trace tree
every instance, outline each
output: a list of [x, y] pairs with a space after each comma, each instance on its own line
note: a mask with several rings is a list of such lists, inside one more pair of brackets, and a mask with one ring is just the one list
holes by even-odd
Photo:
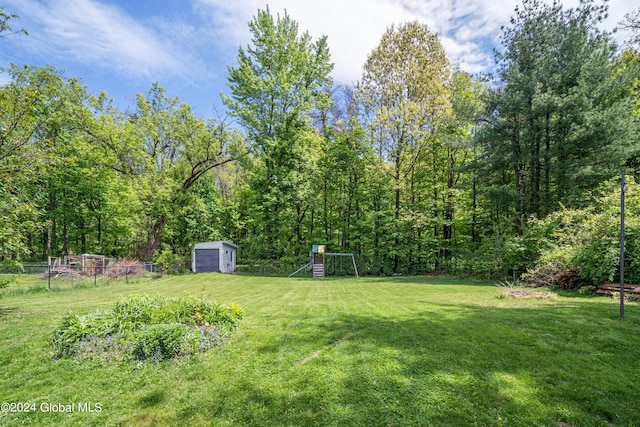
[[38, 213], [38, 198], [30, 190], [30, 183], [38, 181], [47, 169], [59, 162], [59, 149], [76, 129], [77, 120], [86, 114], [86, 93], [76, 80], [62, 78], [59, 71], [53, 68], [25, 67], [11, 66], [8, 71], [12, 78], [11, 82], [0, 88], [0, 174], [3, 178], [0, 193], [0, 210], [4, 218], [0, 232], [0, 245], [4, 250], [2, 256], [24, 256], [27, 252], [29, 235], [42, 225], [44, 219]]
[[[415, 241], [421, 230], [406, 233], [406, 224], [416, 223], [413, 208], [420, 197], [417, 193], [420, 168], [419, 164], [426, 161], [425, 155], [428, 149], [433, 147], [441, 121], [449, 113], [450, 107], [449, 81], [451, 74], [449, 62], [436, 33], [432, 33], [426, 26], [414, 21], [396, 28], [392, 26], [385, 32], [379, 44], [370, 54], [365, 65], [360, 91], [365, 110], [367, 124], [381, 160], [391, 164], [394, 189], [394, 225], [389, 224], [395, 232], [393, 255], [393, 271], [397, 273], [401, 255], [407, 257], [402, 248], [407, 246], [410, 241]], [[403, 192], [406, 188], [408, 195], [409, 211], [403, 214]], [[424, 165], [436, 174], [438, 160], [434, 160], [436, 164]], [[436, 193], [432, 200], [438, 199]]]
[[369, 237], [364, 230], [366, 213], [368, 209], [367, 186], [372, 182], [367, 174], [367, 165], [374, 163], [375, 159], [364, 130], [358, 117], [358, 106], [354, 87], [338, 85], [331, 90], [332, 105], [328, 108], [316, 111], [315, 119], [316, 125], [323, 138], [311, 179], [313, 183], [313, 192], [317, 195], [315, 203], [312, 207], [309, 229], [313, 242], [325, 242], [335, 253], [340, 247], [342, 252], [350, 252], [361, 253], [366, 246]]
[[307, 32], [299, 36], [297, 23], [286, 13], [275, 20], [268, 9], [259, 11], [248, 27], [253, 35], [252, 44], [245, 49], [239, 48], [237, 67], [229, 67], [229, 84], [231, 96], [223, 96], [223, 101], [230, 111], [230, 115], [236, 117], [244, 128], [256, 156], [256, 161], [250, 181], [255, 229], [253, 237], [259, 241], [256, 246], [263, 257], [279, 257], [286, 251], [290, 240], [300, 242], [302, 220], [308, 211], [306, 199], [308, 185], [306, 172], [310, 151], [318, 140], [317, 135], [309, 125], [312, 110], [327, 104], [330, 100], [322, 88], [331, 82], [329, 74], [332, 69], [326, 36], [313, 42]]
[[620, 23], [621, 27], [631, 32], [631, 36], [629, 40], [630, 44], [640, 45], [640, 9], [630, 12], [625, 15], [624, 20]]
[[[5, 10], [0, 6], [0, 38], [5, 36], [9, 34], [17, 34], [21, 33], [26, 35], [28, 34], [27, 30], [23, 28], [19, 30], [15, 31], [12, 28], [9, 24], [9, 21], [20, 18], [17, 14], [5, 12]], [[3, 33], [9, 33], [7, 34], [1, 34]]]
[[596, 6], [593, 1], [583, 1], [578, 8], [565, 10], [559, 3], [544, 5], [535, 0], [526, 0], [511, 21], [511, 26], [504, 28], [503, 43], [505, 50], [497, 55], [501, 85], [492, 94], [488, 106], [489, 125], [484, 128], [483, 142], [494, 172], [494, 187], [508, 188], [514, 192], [515, 222], [520, 232], [529, 216], [543, 217], [561, 206], [577, 206], [587, 202], [589, 189], [616, 173], [628, 155], [630, 146], [628, 103], [619, 88], [629, 76], [615, 76], [615, 47], [609, 34], [597, 28], [606, 13], [606, 5]]
[[223, 123], [213, 121], [208, 123], [194, 116], [190, 107], [177, 99], [167, 97], [163, 88], [155, 83], [146, 96], [142, 94], [137, 95], [137, 110], [131, 115], [118, 116], [116, 111], [103, 116], [110, 123], [105, 124], [103, 133], [94, 135], [114, 157], [113, 167], [131, 179], [138, 193], [140, 222], [139, 227], [141, 234], [138, 256], [151, 259], [161, 245], [163, 231], [167, 222], [189, 203], [192, 187], [208, 173], [217, 167], [233, 161], [243, 155], [242, 139], [236, 133], [229, 131]]
[[[455, 248], [456, 240], [463, 246], [467, 242], [476, 243], [478, 239], [478, 176], [474, 163], [475, 159], [480, 157], [475, 148], [475, 139], [484, 108], [484, 95], [486, 90], [482, 81], [463, 71], [455, 70], [450, 81], [452, 113], [445, 118], [442, 131], [443, 150], [446, 161], [444, 181], [446, 185], [442, 195], [441, 225], [442, 233], [440, 257], [442, 262], [449, 262]], [[460, 237], [456, 239], [454, 233], [456, 223]]]

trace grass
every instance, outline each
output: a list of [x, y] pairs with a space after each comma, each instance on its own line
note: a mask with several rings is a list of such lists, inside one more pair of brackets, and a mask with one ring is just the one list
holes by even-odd
[[[636, 410], [640, 392], [640, 305], [628, 302], [625, 322], [618, 321], [618, 304], [612, 299], [564, 293], [553, 299], [505, 299], [493, 284], [445, 278], [293, 279], [211, 274], [198, 274], [153, 280], [118, 281], [59, 288], [58, 292], [31, 291], [21, 282], [0, 290], [0, 402], [36, 402], [35, 413], [0, 413], [0, 425], [142, 425], [289, 426], [469, 426], [627, 426], [640, 425], [640, 413]], [[110, 307], [121, 297], [139, 294], [201, 297], [222, 303], [238, 303], [246, 312], [238, 330], [222, 345], [197, 358], [159, 363], [132, 363], [50, 358], [49, 335], [67, 310], [83, 314]], [[74, 412], [42, 412], [50, 404], [74, 404]], [[100, 412], [79, 412], [79, 403], [99, 404]]]

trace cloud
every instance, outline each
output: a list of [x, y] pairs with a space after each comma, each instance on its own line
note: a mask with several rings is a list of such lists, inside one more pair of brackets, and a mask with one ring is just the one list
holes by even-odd
[[[401, 5], [384, 0], [316, 0], [306, 1], [272, 0], [267, 3], [272, 14], [283, 14], [286, 9], [290, 17], [298, 23], [300, 32], [307, 31], [315, 39], [327, 34], [333, 62], [336, 64], [333, 75], [336, 80], [351, 84], [360, 78], [362, 68], [368, 54], [378, 43], [385, 29], [394, 22], [403, 22], [413, 18]], [[232, 2], [224, 0], [197, 0], [201, 11], [208, 9], [212, 19], [218, 27], [218, 33], [236, 47], [250, 43], [250, 35], [247, 24], [259, 9], [266, 9], [267, 2], [259, 0], [239, 0]]]
[[[15, 26], [29, 29], [30, 36], [11, 36], [3, 39], [2, 62], [53, 63], [61, 68], [78, 66], [73, 71], [85, 78], [92, 76], [94, 82], [118, 77], [119, 84], [144, 83], [154, 80], [188, 86], [192, 89], [217, 91], [212, 87], [224, 85], [227, 64], [234, 65], [238, 48], [248, 44], [251, 36], [247, 25], [259, 9], [269, 8], [273, 14], [283, 14], [285, 10], [299, 25], [300, 31], [308, 31], [314, 39], [326, 34], [335, 67], [332, 75], [340, 83], [354, 83], [361, 78], [363, 66], [369, 53], [377, 46], [385, 30], [391, 25], [417, 20], [438, 34], [451, 62], [472, 73], [491, 71], [494, 65], [492, 48], [500, 48], [500, 26], [508, 24], [518, 0], [212, 0], [167, 1], [155, 3], [132, 0], [3, 0], [4, 9], [21, 15]], [[624, 4], [630, 0], [610, 0], [610, 17], [603, 26], [610, 31], [632, 7]], [[562, 0], [564, 7], [576, 7], [580, 0]]]
[[101, 69], [106, 68], [118, 74], [148, 80], [165, 75], [186, 74], [189, 69], [199, 65], [199, 61], [188, 52], [184, 51], [171, 34], [164, 34], [156, 28], [137, 21], [117, 7], [94, 0], [50, 0], [43, 3], [33, 0], [9, 0], [6, 9], [17, 12], [28, 29], [30, 35], [21, 41], [34, 55], [64, 62], [70, 60]]
[[[300, 31], [308, 31], [315, 39], [326, 34], [335, 66], [333, 74], [336, 80], [346, 83], [353, 83], [361, 78], [362, 68], [369, 54], [378, 44], [383, 34], [389, 26], [415, 20], [425, 23], [431, 30], [438, 33], [452, 63], [460, 65], [462, 69], [474, 73], [488, 70], [493, 62], [491, 53], [482, 48], [487, 42], [486, 38], [495, 37], [501, 24], [506, 23], [513, 8], [509, 6], [514, 0], [487, 0], [469, 1], [433, 0], [427, 2], [423, 0], [309, 0], [305, 1], [271, 0], [268, 6], [274, 15], [286, 11], [299, 25]], [[211, 20], [218, 25], [218, 31], [228, 42], [237, 45], [246, 45], [251, 40], [247, 24], [259, 9], [267, 8], [266, 2], [259, 0], [239, 0], [232, 2], [224, 0], [195, 0], [200, 11], [209, 10]]]
[[[293, 19], [298, 22], [300, 30], [308, 32], [315, 38], [326, 34], [335, 66], [333, 74], [336, 80], [351, 83], [360, 79], [363, 65], [369, 53], [377, 46], [384, 31], [391, 25], [417, 20], [428, 25], [431, 30], [438, 33], [451, 62], [471, 73], [490, 72], [494, 65], [493, 48], [500, 48], [500, 27], [507, 24], [520, 0], [311, 0], [269, 0], [268, 5], [273, 14], [282, 13], [285, 9]], [[208, 13], [213, 25], [217, 26], [218, 38], [236, 47], [250, 42], [250, 36], [247, 24], [259, 9], [267, 8], [267, 0], [193, 0], [200, 11]], [[624, 9], [617, 4], [627, 0], [611, 0], [610, 17], [605, 23], [605, 28], [611, 30], [624, 14]], [[565, 8], [578, 6], [580, 0], [563, 0]]]

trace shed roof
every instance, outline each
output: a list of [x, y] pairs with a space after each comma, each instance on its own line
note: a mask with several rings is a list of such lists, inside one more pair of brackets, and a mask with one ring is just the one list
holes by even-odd
[[214, 246], [229, 246], [237, 250], [238, 246], [233, 243], [226, 241], [211, 241], [209, 242], [204, 242], [196, 243], [193, 248], [197, 249], [206, 248]]

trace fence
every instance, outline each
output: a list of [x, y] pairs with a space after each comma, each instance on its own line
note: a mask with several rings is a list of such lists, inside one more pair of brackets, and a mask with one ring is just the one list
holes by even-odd
[[157, 265], [151, 262], [144, 262], [129, 260], [111, 260], [99, 265], [84, 265], [73, 263], [23, 262], [21, 267], [14, 265], [0, 265], [0, 283], [8, 284], [14, 281], [18, 282], [20, 286], [26, 286], [30, 288], [42, 288], [46, 289], [96, 285], [98, 281], [105, 281], [123, 279], [127, 282], [143, 278], [147, 278], [151, 280], [161, 277]]

